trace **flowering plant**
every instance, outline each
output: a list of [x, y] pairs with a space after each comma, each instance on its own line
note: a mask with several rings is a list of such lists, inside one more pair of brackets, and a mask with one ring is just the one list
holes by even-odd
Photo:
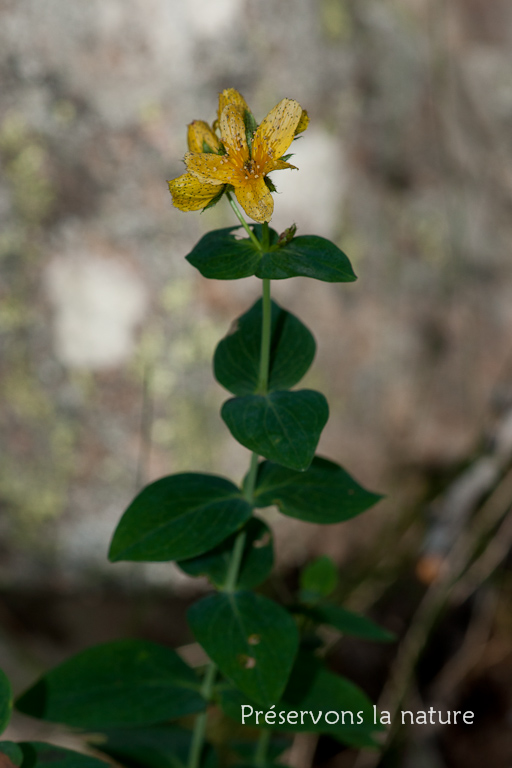
[[[356, 279], [348, 258], [333, 242], [313, 235], [297, 236], [295, 224], [280, 234], [269, 227], [275, 188], [268, 175], [276, 170], [295, 169], [286, 153], [295, 136], [307, 128], [308, 115], [295, 100], [283, 99], [258, 126], [241, 94], [231, 88], [220, 94], [217, 118], [212, 127], [200, 120], [188, 125], [187, 172], [168, 183], [175, 207], [186, 212], [207, 208], [226, 196], [241, 224], [206, 233], [186, 258], [206, 278], [229, 280], [255, 275], [262, 280], [262, 297], [237, 320], [234, 330], [218, 343], [214, 358], [214, 376], [231, 394], [220, 414], [233, 437], [253, 453], [247, 473], [241, 484], [220, 476], [195, 471], [166, 476], [145, 487], [127, 508], [114, 533], [109, 554], [111, 561], [175, 561], [186, 574], [209, 578], [213, 590], [188, 609], [189, 627], [208, 660], [200, 675], [173, 649], [142, 640], [121, 640], [90, 648], [48, 672], [17, 700], [17, 709], [32, 716], [103, 734], [97, 749], [124, 766], [215, 766], [212, 743], [219, 740], [207, 719], [213, 707], [231, 721], [227, 746], [247, 765], [268, 766], [288, 743], [283, 735], [306, 731], [330, 734], [342, 742], [357, 747], [373, 747], [377, 726], [370, 701], [356, 685], [329, 670], [318, 628], [325, 624], [336, 631], [378, 641], [390, 640], [390, 635], [370, 620], [339, 607], [332, 599], [338, 578], [332, 560], [319, 557], [302, 572], [298, 594], [285, 607], [258, 590], [273, 568], [272, 531], [257, 511], [275, 505], [282, 514], [314, 524], [336, 524], [354, 517], [379, 501], [379, 496], [362, 488], [339, 464], [315, 454], [329, 411], [325, 396], [311, 389], [294, 389], [314, 360], [316, 340], [300, 320], [271, 299], [271, 281], [300, 275], [327, 282], [351, 282]], [[59, 761], [63, 768], [104, 768], [101, 760], [36, 742], [18, 745], [3, 741], [0, 751], [17, 766]], [[0, 674], [0, 692], [7, 703], [0, 711], [0, 725], [8, 723], [10, 707], [9, 683]], [[247, 223], [238, 204], [254, 223]], [[234, 236], [243, 227], [247, 237]]]
[[[268, 176], [271, 171], [296, 168], [287, 162], [288, 156], [284, 155], [295, 136], [306, 129], [309, 121], [308, 115], [295, 100], [283, 99], [258, 126], [243, 97], [235, 89], [227, 89], [220, 94], [217, 120], [211, 129], [204, 121], [193, 121], [188, 128], [189, 151], [184, 157], [188, 172], [169, 183], [174, 205], [183, 211], [198, 210], [216, 203], [227, 190], [232, 190], [247, 215], [258, 222], [269, 222], [273, 211], [273, 200], [271, 194], [275, 189]], [[215, 132], [215, 126], [220, 130], [220, 139]]]

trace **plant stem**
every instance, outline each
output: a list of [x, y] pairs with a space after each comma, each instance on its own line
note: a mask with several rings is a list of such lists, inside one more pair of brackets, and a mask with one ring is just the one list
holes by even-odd
[[[267, 393], [270, 355], [271, 333], [271, 300], [270, 279], [263, 279], [262, 335], [261, 340], [259, 375], [257, 392], [263, 395]], [[228, 571], [224, 588], [225, 592], [235, 592], [246, 539], [246, 531], [241, 531], [235, 539]], [[205, 736], [207, 720], [207, 710], [196, 717], [189, 753], [188, 768], [199, 768], [201, 755]], [[227, 196], [237, 217], [253, 242], [260, 251], [268, 247], [269, 239], [268, 222], [263, 223], [261, 244], [249, 227], [236, 203], [228, 191]], [[254, 505], [254, 491], [257, 475], [259, 454], [252, 452], [250, 468], [245, 486], [245, 496], [250, 504]], [[206, 670], [201, 692], [208, 706], [212, 698], [217, 667], [214, 662], [210, 662]], [[264, 730], [261, 735], [255, 756], [256, 766], [261, 767], [265, 765], [267, 749], [270, 738], [270, 731]]]
[[[270, 356], [271, 336], [271, 288], [269, 279], [262, 279], [263, 300], [262, 313], [262, 329], [260, 353], [260, 361], [257, 393], [263, 395], [267, 394]], [[254, 500], [254, 490], [256, 481], [259, 455], [256, 453], [252, 453], [250, 468], [245, 485], [245, 495], [249, 503], [253, 504]]]
[[261, 729], [254, 756], [254, 764], [255, 768], [264, 768], [267, 762], [267, 754], [271, 736], [271, 729]]
[[[189, 752], [188, 768], [199, 768], [202, 749], [203, 747], [208, 714], [206, 708], [205, 711], [199, 714], [196, 719]], [[214, 662], [210, 662], [207, 668], [203, 682], [201, 692], [207, 703], [211, 700], [212, 696], [217, 667]]]
[[270, 241], [269, 226], [267, 221], [265, 221], [262, 225], [262, 247], [263, 249], [267, 249], [269, 247]]
[[[271, 302], [270, 279], [262, 279], [263, 289], [262, 331], [260, 353], [260, 364], [257, 393], [267, 394], [270, 353], [271, 335]], [[243, 553], [243, 549], [245, 542], [245, 533], [241, 532], [235, 541], [229, 570], [225, 586], [225, 591], [232, 592], [236, 587], [236, 582]], [[252, 452], [250, 467], [245, 486], [245, 496], [250, 504], [254, 504], [254, 491], [257, 475], [259, 454]]]
[[[262, 279], [262, 328], [260, 354], [260, 362], [257, 394], [266, 395], [268, 390], [268, 382], [271, 339], [271, 285], [269, 279]], [[254, 756], [254, 768], [264, 768], [267, 761], [267, 754], [271, 736], [271, 730], [262, 728]], [[250, 503], [254, 505], [254, 492], [257, 475], [259, 455], [253, 451], [251, 458], [251, 464], [245, 487], [245, 494]], [[269, 238], [268, 223], [264, 221], [262, 236], [262, 248], [268, 247]]]
[[232, 196], [230, 192], [227, 192], [227, 197], [232, 208], [244, 229], [245, 229], [255, 246], [260, 250], [262, 249], [262, 245], [248, 225], [243, 216], [238, 206]]
[[269, 279], [262, 279], [263, 288], [262, 327], [260, 361], [259, 378], [257, 392], [259, 394], [266, 395], [268, 388], [269, 363], [270, 359], [271, 329], [271, 291]]
[[243, 555], [244, 547], [246, 539], [246, 535], [245, 531], [241, 531], [236, 538], [231, 555], [231, 559], [226, 580], [224, 587], [224, 592], [234, 592], [236, 589], [238, 576]]

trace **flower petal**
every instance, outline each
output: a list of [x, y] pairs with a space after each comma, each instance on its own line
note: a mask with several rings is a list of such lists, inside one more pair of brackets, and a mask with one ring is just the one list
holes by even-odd
[[189, 150], [192, 152], [202, 153], [205, 151], [204, 144], [205, 142], [212, 151], [217, 153], [220, 149], [220, 141], [216, 135], [205, 121], [196, 120], [188, 125], [188, 130], [187, 137]]
[[229, 153], [236, 164], [241, 169], [245, 162], [249, 161], [249, 150], [247, 145], [245, 125], [243, 115], [234, 105], [228, 105], [223, 110], [220, 119], [220, 131], [223, 143], [227, 152]]
[[272, 168], [266, 170], [266, 173], [270, 173], [270, 172], [275, 170], [290, 169], [294, 169], [298, 170], [297, 167], [281, 159], [279, 159], [272, 162]]
[[295, 130], [295, 136], [305, 131], [309, 124], [310, 120], [307, 111], [303, 109], [299, 122]]
[[238, 201], [248, 216], [253, 219], [259, 222], [270, 221], [273, 212], [274, 202], [269, 190], [267, 187], [263, 178], [253, 179], [242, 185], [235, 187], [235, 193]]
[[276, 159], [285, 153], [292, 141], [303, 111], [297, 100], [284, 99], [272, 109], [260, 125], [254, 135], [253, 140], [253, 156], [256, 162], [265, 162], [267, 158]]
[[187, 152], [184, 158], [188, 171], [196, 177], [199, 181], [217, 185], [228, 183], [232, 183], [236, 176], [234, 169], [229, 162], [224, 156], [208, 153], [197, 153]]
[[219, 194], [219, 186], [216, 184], [208, 184], [200, 181], [189, 173], [187, 173], [168, 182], [169, 187], [173, 200], [174, 206], [183, 211], [195, 211], [203, 208], [215, 197]]
[[231, 106], [237, 109], [243, 117], [245, 109], [246, 110], [250, 111], [248, 106], [245, 100], [241, 94], [233, 88], [223, 90], [219, 95], [218, 118], [219, 124], [221, 119], [222, 113], [226, 106]]

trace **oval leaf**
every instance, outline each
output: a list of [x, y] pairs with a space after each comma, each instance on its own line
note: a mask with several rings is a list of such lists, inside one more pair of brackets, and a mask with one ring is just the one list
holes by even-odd
[[[235, 395], [255, 394], [258, 386], [262, 328], [262, 302], [260, 298], [247, 313], [238, 318], [234, 328], [217, 346], [214, 358], [214, 372], [218, 382]], [[300, 381], [310, 367], [316, 351], [315, 341], [309, 330], [293, 315], [272, 301], [271, 332], [268, 391], [290, 388]]]
[[50, 671], [16, 701], [16, 706], [19, 711], [37, 718], [83, 728], [112, 727], [150, 724], [200, 711], [204, 708], [204, 701], [199, 693], [199, 682], [195, 674], [173, 650], [148, 641], [134, 640], [122, 640], [104, 644], [85, 650]]
[[22, 765], [28, 768], [108, 768], [108, 763], [91, 756], [47, 743], [34, 741], [32, 742], [21, 742], [19, 746], [23, 754], [23, 761]]
[[0, 741], [0, 753], [8, 758], [10, 764], [5, 761], [0, 759], [0, 764], [1, 768], [10, 768], [10, 765], [20, 766], [23, 761], [23, 753], [19, 744], [11, 741]]
[[[123, 765], [138, 766], [145, 768], [182, 768], [186, 765], [190, 747], [192, 732], [171, 724], [163, 724], [142, 728], [102, 729], [100, 742], [97, 736], [88, 740], [91, 746]], [[201, 761], [202, 768], [206, 768], [210, 765], [216, 765], [212, 760], [211, 747], [206, 745], [206, 753]]]
[[328, 603], [325, 603], [313, 606], [298, 606], [296, 610], [317, 624], [331, 626], [344, 634], [378, 642], [390, 642], [395, 639], [395, 635], [381, 627], [371, 620], [339, 606]]
[[336, 589], [338, 582], [338, 570], [335, 564], [331, 558], [327, 556], [321, 556], [309, 563], [302, 571], [300, 575], [300, 583], [302, 599], [308, 602], [315, 602], [319, 599], [326, 597]]
[[281, 279], [297, 276], [304, 276], [327, 282], [352, 282], [357, 279], [347, 256], [332, 242], [319, 236], [308, 235], [295, 237], [287, 244], [265, 253], [255, 273], [258, 278]]
[[261, 252], [248, 237], [235, 237], [234, 231], [240, 229], [239, 225], [212, 231], [203, 236], [186, 258], [205, 278], [226, 280], [243, 278], [254, 275], [261, 259]]
[[305, 470], [311, 463], [323, 428], [328, 420], [329, 411], [327, 401], [323, 395], [310, 389], [290, 392], [284, 391], [273, 392], [266, 396], [256, 395], [234, 398], [225, 402], [221, 412], [222, 417], [235, 439], [246, 447], [272, 461], [295, 470]]
[[4, 731], [9, 723], [12, 709], [12, 690], [8, 679], [2, 669], [0, 669], [0, 734]]
[[260, 595], [250, 592], [215, 593], [193, 605], [189, 610], [188, 616], [190, 625], [195, 637], [222, 672], [234, 685], [259, 704], [269, 705], [278, 701], [286, 685], [298, 647], [298, 634], [295, 622], [288, 612], [274, 602]]
[[[273, 543], [271, 531], [264, 521], [252, 517], [245, 526], [246, 537], [242, 559], [237, 582], [237, 589], [252, 589], [265, 581], [271, 571], [273, 564]], [[183, 571], [192, 576], [207, 576], [215, 586], [222, 588], [225, 584], [231, 562], [233, 546], [238, 533], [235, 533], [215, 548], [195, 558], [178, 562]]]
[[[373, 723], [373, 709], [370, 701], [357, 686], [345, 678], [332, 673], [324, 667], [322, 661], [301, 650], [294, 665], [289, 682], [280, 702], [273, 711], [278, 716], [266, 726], [278, 731], [327, 733], [344, 743], [355, 746], [377, 746], [372, 735], [383, 728]], [[254, 710], [244, 709], [245, 725], [256, 726], [257, 702], [246, 698], [238, 691], [233, 691], [228, 689], [220, 692], [220, 701], [223, 711], [236, 722], [242, 723], [242, 705], [250, 705]], [[259, 727], [265, 726], [264, 714], [259, 716]], [[336, 723], [335, 713], [339, 715]], [[330, 713], [326, 721], [326, 713]]]
[[283, 514], [312, 523], [327, 524], [342, 522], [360, 514], [378, 502], [383, 496], [365, 490], [341, 467], [335, 463], [317, 456], [313, 460], [310, 468], [305, 472], [295, 472], [270, 462], [262, 462], [259, 469], [255, 494], [255, 506], [262, 507], [277, 505]]
[[[264, 768], [269, 768], [269, 766], [282, 767], [283, 763], [278, 763], [277, 760], [282, 753], [291, 747], [292, 743], [292, 737], [285, 734], [272, 734], [268, 743], [267, 756], [267, 762]], [[246, 767], [253, 765], [254, 761], [254, 757], [255, 745], [254, 741], [244, 741], [239, 740], [230, 742], [230, 748], [239, 756], [243, 759], [242, 765]]]
[[[254, 275], [258, 277], [277, 280], [298, 276], [304, 276], [327, 282], [352, 282], [357, 279], [347, 256], [332, 242], [319, 236], [309, 235], [294, 237], [290, 240], [285, 236], [279, 237], [275, 230], [269, 229], [269, 241], [266, 247], [258, 248], [248, 237], [237, 237], [232, 233], [241, 227], [236, 226], [212, 231], [205, 235], [186, 258], [205, 277], [215, 279], [237, 279]], [[263, 237], [262, 225], [252, 225], [253, 232], [261, 243]]]
[[214, 475], [195, 473], [183, 473], [162, 478], [143, 489], [124, 513], [116, 530], [110, 548], [109, 557], [110, 561], [164, 561], [184, 559], [197, 556], [210, 549], [242, 526], [252, 513], [251, 507], [234, 484], [224, 478]]

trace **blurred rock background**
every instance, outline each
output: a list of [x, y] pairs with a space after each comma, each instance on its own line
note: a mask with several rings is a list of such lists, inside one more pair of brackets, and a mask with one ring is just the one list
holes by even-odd
[[[204, 281], [183, 258], [206, 230], [233, 222], [224, 203], [199, 216], [174, 210], [165, 181], [182, 173], [187, 123], [194, 119], [214, 120], [219, 90], [233, 86], [243, 93], [259, 120], [284, 96], [297, 99], [310, 113], [311, 126], [294, 148], [300, 172], [278, 174], [273, 227], [280, 231], [295, 221], [300, 232], [332, 237], [349, 254], [360, 280], [343, 287], [297, 279], [274, 284], [274, 298], [302, 318], [318, 339], [318, 358], [304, 383], [327, 394], [332, 412], [319, 449], [388, 499], [356, 522], [328, 530], [269, 516], [276, 527], [278, 566], [285, 580], [313, 555], [326, 552], [339, 563], [353, 605], [370, 609], [384, 596], [380, 614], [400, 635], [431, 576], [428, 566], [418, 571], [431, 523], [426, 504], [488, 447], [487, 439], [512, 402], [512, 73], [512, 5], [506, 0], [143, 0], [38, 0], [0, 0], [0, 394], [0, 623], [7, 666], [18, 688], [29, 683], [40, 670], [92, 642], [137, 632], [178, 645], [190, 639], [182, 617], [191, 584], [171, 566], [108, 565], [106, 557], [110, 536], [124, 508], [141, 485], [166, 473], [188, 470], [215, 471], [241, 479], [248, 457], [230, 437], [217, 412], [227, 394], [212, 380], [211, 359], [217, 340], [260, 293], [257, 279], [228, 283]], [[511, 576], [505, 553], [499, 564], [494, 610], [480, 661], [495, 680], [495, 656], [485, 662], [489, 637], [498, 637], [498, 659], [512, 679]], [[454, 735], [426, 766], [481, 766], [481, 754]], [[501, 714], [511, 726], [512, 684], [500, 690]], [[512, 747], [509, 737], [489, 768], [509, 767]], [[411, 746], [399, 765], [421, 765]], [[173, 618], [170, 626], [161, 622], [162, 601]], [[318, 753], [319, 762], [347, 759]]]

